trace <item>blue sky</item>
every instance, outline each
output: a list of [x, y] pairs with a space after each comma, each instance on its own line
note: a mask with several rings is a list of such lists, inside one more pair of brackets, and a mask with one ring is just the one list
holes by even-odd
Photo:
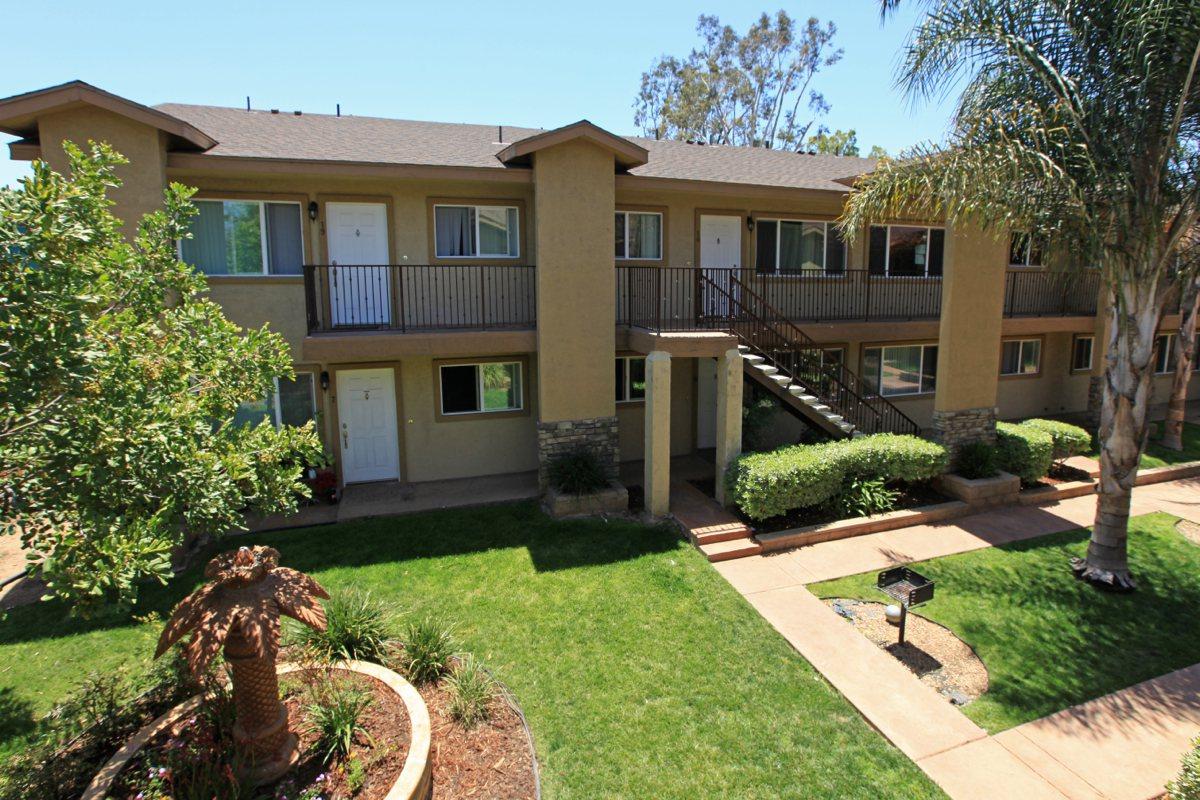
[[[242, 107], [248, 94], [254, 107], [329, 113], [341, 102], [342, 113], [444, 121], [552, 127], [585, 118], [618, 133], [635, 133], [632, 105], [642, 74], [661, 53], [686, 54], [697, 41], [694, 29], [698, 14], [711, 13], [743, 32], [758, 13], [783, 8], [796, 18], [813, 16], [836, 23], [844, 60], [820, 75], [815, 85], [833, 106], [824, 123], [831, 128], [855, 128], [864, 153], [875, 143], [893, 152], [921, 140], [941, 138], [951, 110], [948, 104], [912, 107], [893, 85], [894, 66], [916, 14], [915, 3], [881, 27], [875, 0], [754, 4], [716, 0], [699, 3], [670, 0], [613, 1], [581, 7], [569, 2], [404, 2], [212, 0], [190, 10], [170, 3], [62, 0], [52, 4], [22, 3], [6, 8], [5, 69], [0, 75], [0, 97], [79, 78], [144, 104], [173, 101]], [[0, 160], [0, 186], [26, 172], [24, 163], [8, 161], [6, 147]]]

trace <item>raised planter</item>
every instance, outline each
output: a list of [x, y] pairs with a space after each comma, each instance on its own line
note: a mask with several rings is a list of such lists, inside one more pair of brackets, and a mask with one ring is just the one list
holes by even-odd
[[949, 502], [890, 512], [877, 515], [849, 519], [767, 533], [755, 534], [754, 539], [758, 541], [764, 551], [773, 551], [901, 528], [951, 519], [972, 513], [973, 509], [966, 503], [958, 500]]
[[608, 514], [620, 514], [628, 511], [628, 490], [622, 485], [613, 481], [608, 487], [592, 493], [584, 494], [573, 494], [563, 493], [551, 487], [544, 496], [543, 505], [549, 515], [556, 518]]
[[[428, 800], [432, 795], [431, 728], [428, 708], [417, 690], [400, 675], [377, 664], [360, 661], [347, 661], [334, 664], [333, 668], [361, 674], [378, 680], [394, 691], [404, 703], [409, 717], [411, 732], [410, 746], [402, 770], [384, 800]], [[158, 734], [193, 712], [201, 705], [202, 697], [197, 695], [171, 709], [140, 730], [104, 765], [82, 796], [80, 800], [103, 800], [117, 777], [131, 759]], [[308, 668], [290, 662], [277, 665], [277, 672], [281, 675], [303, 670]]]
[[1197, 476], [1200, 475], [1200, 461], [1194, 461], [1163, 466], [1139, 471], [1135, 485], [1140, 486]]
[[1036, 505], [1094, 493], [1097, 485], [1094, 480], [1066, 482], [1052, 486], [1045, 486], [1022, 490], [1019, 495], [1019, 501], [1021, 505]]
[[975, 508], [986, 506], [1001, 505], [1017, 502], [1020, 491], [1020, 480], [1017, 476], [1001, 471], [996, 476], [989, 478], [970, 479], [953, 473], [947, 473], [935, 479], [935, 486], [939, 491], [959, 499]]

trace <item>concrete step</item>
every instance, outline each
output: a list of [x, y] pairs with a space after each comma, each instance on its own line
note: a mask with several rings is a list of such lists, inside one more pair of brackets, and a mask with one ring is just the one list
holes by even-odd
[[752, 366], [761, 372], [768, 375], [773, 375], [779, 372], [779, 368], [761, 361], [760, 363], [753, 363]]
[[765, 362], [765, 358], [759, 355], [749, 354], [742, 356], [745, 362], [753, 366], [757, 366]]
[[770, 378], [785, 387], [791, 384], [793, 380], [790, 375], [777, 372], [773, 374], [769, 374]]
[[741, 539], [701, 545], [698, 547], [711, 563], [730, 560], [761, 554], [762, 546], [750, 539]]
[[690, 537], [695, 545], [703, 545], [729, 541], [748, 540], [751, 536], [750, 528], [739, 522], [717, 524], [700, 528], [694, 528], [689, 531]]

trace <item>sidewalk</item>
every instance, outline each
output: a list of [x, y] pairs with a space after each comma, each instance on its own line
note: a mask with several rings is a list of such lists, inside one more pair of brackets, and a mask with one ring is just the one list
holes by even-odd
[[[779, 554], [747, 557], [713, 566], [892, 743], [913, 760], [955, 800], [990, 800], [1003, 797], [1031, 800], [1145, 800], [1160, 796], [1166, 781], [1177, 772], [1180, 757], [1200, 728], [1200, 664], [990, 736], [884, 651], [875, 646], [805, 588], [805, 584], [1040, 536], [1092, 524], [1096, 497], [1084, 496], [1037, 507], [1006, 507], [941, 524], [921, 526], [819, 544]], [[1200, 479], [1187, 479], [1135, 489], [1132, 514], [1163, 511], [1200, 521]]]

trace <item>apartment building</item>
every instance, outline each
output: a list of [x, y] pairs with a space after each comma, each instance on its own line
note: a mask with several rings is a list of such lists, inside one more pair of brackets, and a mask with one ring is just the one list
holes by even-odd
[[[740, 452], [742, 391], [748, 382], [776, 395], [794, 418], [833, 437], [881, 431], [921, 432], [952, 444], [988, 436], [996, 420], [1094, 409], [1102, 366], [1103, 320], [1097, 315], [1098, 275], [1055, 273], [1042, 268], [1038, 244], [1018, 234], [1002, 238], [932, 220], [894, 220], [866, 229], [848, 246], [834, 227], [854, 179], [874, 168], [871, 160], [621, 137], [585, 121], [551, 130], [173, 104], [148, 107], [78, 81], [0, 100], [0, 130], [21, 137], [9, 146], [11, 158], [44, 160], [63, 170], [62, 141], [104, 140], [128, 157], [114, 212], [129, 224], [158, 205], [168, 181], [198, 187], [193, 238], [180, 242], [181, 257], [206, 274], [211, 296], [241, 326], [269, 324], [291, 344], [297, 378], [240, 412], [245, 419], [293, 423], [314, 419], [343, 483], [432, 480], [537, 470], [561, 453], [590, 446], [615, 474], [620, 462], [644, 460], [647, 507], [665, 514], [671, 456], [712, 449], [720, 466]], [[1178, 317], [1164, 319], [1156, 392], [1165, 400], [1173, 367], [1167, 345]]]

